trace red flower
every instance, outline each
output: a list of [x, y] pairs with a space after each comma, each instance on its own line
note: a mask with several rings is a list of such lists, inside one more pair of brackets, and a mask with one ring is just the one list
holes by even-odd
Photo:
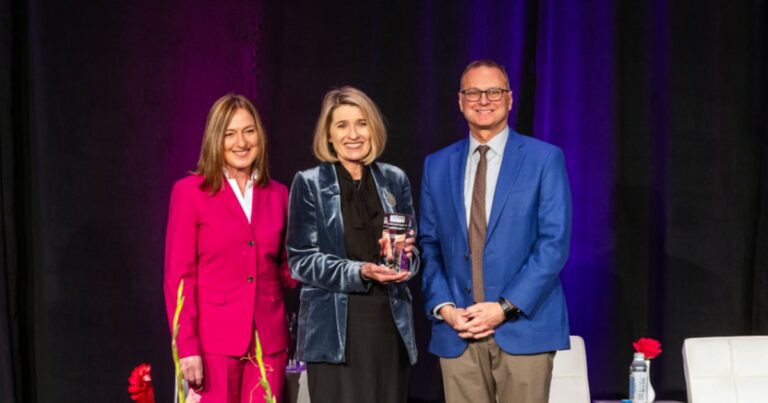
[[148, 364], [139, 364], [132, 372], [129, 378], [128, 392], [129, 392], [132, 400], [138, 403], [155, 403], [154, 397], [154, 393], [151, 381], [151, 366]]
[[637, 352], [643, 353], [646, 359], [652, 359], [662, 352], [661, 346], [660, 342], [654, 339], [650, 338], [641, 338], [632, 344]]

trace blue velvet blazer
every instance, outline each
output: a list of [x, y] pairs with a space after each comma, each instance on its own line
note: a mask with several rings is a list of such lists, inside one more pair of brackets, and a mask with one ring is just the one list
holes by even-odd
[[[292, 183], [289, 200], [287, 251], [292, 276], [304, 284], [300, 296], [298, 347], [299, 359], [308, 362], [343, 363], [345, 358], [348, 294], [366, 292], [370, 287], [370, 282], [362, 279], [360, 273], [363, 262], [347, 260], [340, 201], [340, 190], [334, 167], [331, 163], [323, 163], [316, 167], [297, 173]], [[396, 212], [414, 215], [414, 211], [409, 180], [402, 170], [392, 165], [375, 162], [370, 167], [385, 213]], [[411, 301], [413, 296], [405, 283], [387, 285], [394, 321], [408, 352], [411, 365], [416, 362], [417, 357]], [[411, 263], [412, 276], [418, 272], [420, 260], [416, 251]]]

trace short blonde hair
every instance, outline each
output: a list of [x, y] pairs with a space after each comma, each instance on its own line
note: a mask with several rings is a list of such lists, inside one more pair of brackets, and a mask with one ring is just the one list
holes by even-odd
[[256, 185], [262, 187], [266, 185], [270, 179], [268, 168], [267, 138], [264, 126], [260, 117], [252, 103], [244, 96], [230, 93], [217, 100], [210, 109], [207, 119], [197, 169], [193, 172], [203, 176], [203, 182], [200, 188], [214, 194], [220, 190], [223, 182], [223, 171], [225, 163], [223, 153], [225, 132], [237, 110], [241, 109], [245, 110], [251, 114], [255, 122], [258, 140], [257, 149], [257, 155], [252, 168], [257, 170], [258, 174]]
[[329, 140], [330, 136], [330, 127], [335, 109], [342, 105], [356, 106], [361, 110], [370, 130], [370, 138], [371, 148], [369, 153], [363, 160], [364, 165], [369, 165], [383, 153], [386, 142], [387, 134], [383, 118], [377, 106], [365, 93], [358, 89], [350, 86], [345, 86], [330, 91], [324, 96], [321, 107], [321, 111], [315, 128], [313, 142], [313, 153], [318, 160], [325, 162], [338, 162], [338, 157]]

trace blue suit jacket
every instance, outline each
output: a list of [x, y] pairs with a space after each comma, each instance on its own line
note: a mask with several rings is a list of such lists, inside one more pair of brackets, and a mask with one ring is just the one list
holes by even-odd
[[[569, 348], [569, 327], [566, 307], [559, 274], [567, 259], [571, 232], [571, 198], [563, 154], [557, 147], [510, 130], [497, 183], [488, 225], [483, 260], [485, 301], [496, 301], [503, 296], [523, 312], [516, 321], [504, 323], [497, 327], [494, 336], [500, 347], [510, 354], [531, 354]], [[433, 316], [431, 311], [439, 304], [452, 301], [458, 307], [467, 307], [473, 304], [471, 265], [463, 191], [469, 140], [464, 139], [428, 156], [425, 161], [421, 190], [419, 243], [422, 251], [423, 273], [423, 289], [428, 317], [432, 319], [431, 352], [442, 357], [455, 357], [461, 355], [468, 344], [449, 325]]]
[[[349, 293], [369, 291], [370, 282], [364, 281], [359, 273], [363, 263], [347, 259], [340, 201], [340, 190], [334, 167], [331, 163], [323, 163], [317, 167], [297, 173], [290, 190], [288, 219], [287, 250], [290, 268], [293, 277], [305, 284], [300, 293], [300, 308], [298, 320], [298, 355], [302, 361], [339, 363], [344, 362], [347, 331], [347, 310]], [[414, 211], [409, 181], [403, 171], [391, 165], [377, 162], [370, 165], [370, 171], [375, 181], [385, 213], [397, 212], [414, 215]], [[417, 358], [410, 290], [405, 283], [387, 284], [394, 321], [408, 352], [411, 364], [415, 363]], [[420, 262], [417, 250], [411, 261], [412, 276], [418, 272]]]

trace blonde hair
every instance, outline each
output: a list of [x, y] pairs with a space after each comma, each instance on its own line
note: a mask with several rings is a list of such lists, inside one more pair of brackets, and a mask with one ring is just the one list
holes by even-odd
[[370, 130], [370, 138], [371, 148], [369, 153], [363, 160], [364, 165], [369, 165], [383, 153], [387, 137], [386, 128], [381, 114], [377, 106], [365, 93], [358, 89], [350, 86], [345, 86], [330, 91], [324, 96], [321, 106], [321, 111], [315, 128], [313, 142], [313, 153], [318, 160], [325, 162], [338, 162], [338, 157], [329, 140], [330, 136], [330, 126], [335, 109], [342, 105], [356, 106], [361, 110]]
[[193, 173], [203, 175], [204, 181], [199, 187], [203, 190], [208, 190], [212, 195], [220, 191], [223, 181], [223, 169], [225, 163], [223, 153], [225, 132], [237, 110], [241, 109], [245, 110], [251, 114], [255, 122], [258, 139], [257, 150], [257, 155], [252, 168], [257, 170], [258, 174], [256, 185], [262, 187], [266, 185], [270, 178], [268, 170], [267, 139], [263, 123], [253, 104], [244, 96], [230, 93], [217, 100], [210, 109], [207, 119], [197, 168]]

